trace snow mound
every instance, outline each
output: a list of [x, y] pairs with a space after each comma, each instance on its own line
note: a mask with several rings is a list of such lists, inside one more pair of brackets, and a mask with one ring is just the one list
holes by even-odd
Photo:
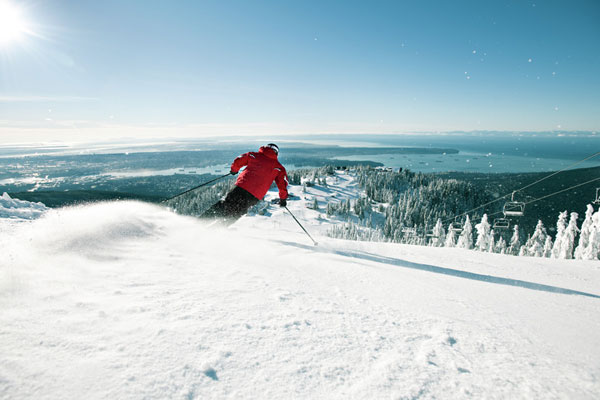
[[39, 217], [49, 209], [42, 203], [35, 203], [11, 198], [5, 191], [0, 198], [0, 218], [17, 219], [24, 219], [28, 220], [35, 219]]
[[156, 221], [160, 216], [161, 210], [154, 206], [139, 202], [126, 202], [100, 203], [53, 210], [35, 224], [35, 230], [31, 234], [38, 250], [44, 250], [55, 253], [74, 252], [92, 258], [106, 256], [114, 257], [125, 249], [125, 245], [130, 241], [143, 238], [147, 239], [156, 238], [161, 235], [161, 229]]

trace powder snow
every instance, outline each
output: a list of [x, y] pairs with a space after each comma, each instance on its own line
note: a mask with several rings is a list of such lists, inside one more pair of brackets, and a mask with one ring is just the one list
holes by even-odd
[[[574, 398], [589, 399], [600, 398], [600, 271], [597, 261], [563, 260], [509, 256], [460, 249], [349, 241], [327, 238], [323, 233], [331, 223], [300, 200], [289, 201], [288, 207], [320, 244], [315, 247], [285, 210], [271, 204], [266, 215], [246, 216], [227, 229], [208, 228], [205, 223], [159, 206], [135, 201], [107, 202], [46, 210], [43, 206], [15, 200], [2, 196], [0, 233], [0, 398], [175, 399], [267, 398], [354, 399]], [[10, 224], [8, 217], [29, 218], [41, 214], [40, 218]], [[296, 198], [304, 196], [295, 186]]]

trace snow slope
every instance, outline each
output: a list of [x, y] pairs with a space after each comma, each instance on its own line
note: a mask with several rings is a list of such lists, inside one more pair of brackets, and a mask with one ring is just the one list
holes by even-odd
[[0, 398], [64, 399], [266, 398], [355, 399], [388, 398], [548, 398], [591, 399], [600, 397], [600, 270], [597, 262], [515, 257], [462, 250], [327, 239], [320, 234], [328, 225], [298, 199], [288, 206], [320, 243], [315, 248], [290, 216], [274, 205], [267, 216], [246, 216], [228, 229], [211, 229], [194, 218], [177, 215], [162, 207], [136, 202], [110, 202], [47, 211], [41, 219], [2, 226], [0, 240]]
[[0, 198], [0, 218], [13, 219], [13, 220], [34, 219], [42, 215], [48, 209], [43, 203], [34, 203], [11, 198], [7, 193], [4, 193]]

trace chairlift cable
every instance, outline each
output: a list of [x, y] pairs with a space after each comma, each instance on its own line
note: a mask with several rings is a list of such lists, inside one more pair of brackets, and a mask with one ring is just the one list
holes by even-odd
[[600, 177], [598, 177], [582, 183], [572, 186], [568, 188], [562, 189], [561, 190], [541, 197], [527, 202], [524, 204], [530, 204], [561, 193], [584, 185], [595, 181], [600, 180]]
[[[564, 168], [538, 180], [525, 186], [518, 189], [514, 190], [509, 194], [501, 196], [496, 199], [484, 204], [462, 213], [446, 219], [442, 220], [443, 223], [461, 217], [481, 208], [485, 207], [489, 205], [502, 200], [512, 195], [517, 192], [522, 191], [564, 171], [568, 170], [573, 167], [579, 164], [597, 156], [600, 155], [600, 152], [597, 152]], [[502, 211], [491, 214], [487, 216], [491, 216], [502, 213]], [[592, 182], [590, 181], [585, 183]]]
[[[562, 189], [553, 193], [546, 195], [536, 199], [531, 200], [523, 204], [527, 205], [531, 204], [536, 202], [547, 198], [576, 188], [593, 182], [596, 181], [600, 180], [600, 177], [598, 177], [582, 183], [572, 186], [568, 188]], [[490, 214], [488, 214], [488, 216], [492, 216], [503, 213], [502, 211], [501, 211]]]
[[600, 155], [600, 152], [598, 152], [581, 160], [549, 175], [538, 180], [538, 181], [534, 182], [514, 191], [515, 192], [521, 191], [526, 189], [551, 177], [567, 170], [581, 163], [599, 155]]
[[462, 213], [449, 218], [447, 218], [441, 221], [444, 223], [450, 220], [453, 220], [468, 214], [471, 212], [489, 205], [502, 200], [512, 195], [512, 191], [511, 194], [507, 194], [500, 197], [487, 203], [481, 205], [470, 210], [466, 211]]

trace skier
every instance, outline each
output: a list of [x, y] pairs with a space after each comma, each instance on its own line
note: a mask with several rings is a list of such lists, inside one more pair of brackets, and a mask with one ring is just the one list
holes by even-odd
[[259, 152], [248, 152], [237, 157], [232, 163], [230, 173], [235, 176], [243, 166], [247, 166], [238, 177], [234, 188], [222, 199], [202, 214], [199, 218], [223, 219], [226, 225], [230, 225], [247, 212], [249, 208], [258, 203], [264, 196], [274, 180], [279, 190], [279, 206], [286, 207], [288, 194], [287, 190], [288, 180], [286, 170], [278, 161], [279, 147], [275, 144], [271, 143], [259, 148]]

